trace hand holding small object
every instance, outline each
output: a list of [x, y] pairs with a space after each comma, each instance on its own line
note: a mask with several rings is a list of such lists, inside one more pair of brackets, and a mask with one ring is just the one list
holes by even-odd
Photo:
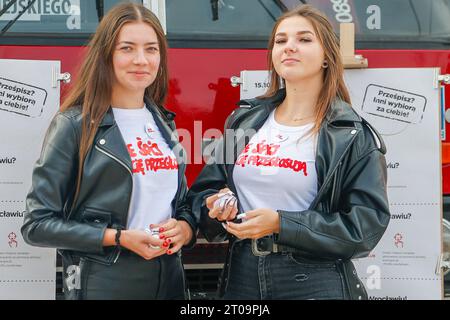
[[220, 221], [227, 221], [235, 219], [238, 212], [238, 204], [236, 196], [227, 188], [221, 190], [217, 193], [211, 196], [206, 199], [206, 205], [209, 210], [208, 214], [210, 218], [219, 220]]

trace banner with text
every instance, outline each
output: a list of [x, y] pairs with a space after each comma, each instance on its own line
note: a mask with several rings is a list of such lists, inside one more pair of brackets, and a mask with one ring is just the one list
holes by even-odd
[[31, 186], [31, 175], [34, 164], [39, 156], [43, 139], [48, 126], [52, 118], [59, 108], [59, 101], [60, 93], [59, 84], [52, 86], [52, 73], [59, 73], [60, 67], [60, 61], [0, 60], [0, 203], [0, 299], [55, 299], [56, 253], [54, 249], [39, 248], [30, 246], [25, 243], [21, 235], [20, 229], [22, 225], [25, 208], [25, 197]]

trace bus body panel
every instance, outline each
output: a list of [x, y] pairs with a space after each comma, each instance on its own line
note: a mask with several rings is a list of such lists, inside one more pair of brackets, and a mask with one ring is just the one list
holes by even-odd
[[[169, 50], [169, 60], [170, 84], [166, 107], [177, 113], [176, 121], [178, 129], [185, 129], [190, 133], [191, 139], [184, 142], [185, 147], [190, 149], [191, 157], [187, 172], [189, 186], [202, 168], [200, 153], [203, 134], [208, 129], [217, 129], [222, 131], [225, 119], [235, 107], [239, 99], [239, 87], [232, 87], [230, 83], [230, 76], [239, 76], [241, 70], [262, 70], [267, 68], [267, 51], [263, 49], [186, 49], [174, 48]], [[413, 68], [436, 67], [441, 68], [441, 74], [450, 74], [450, 50], [358, 50], [356, 54], [361, 54], [369, 60], [369, 68]], [[62, 71], [72, 73], [72, 78], [76, 76], [77, 66], [83, 57], [84, 47], [21, 46], [20, 46], [0, 46], [0, 59], [60, 60]], [[444, 164], [442, 170], [443, 194], [450, 194], [450, 166]], [[446, 109], [450, 106], [450, 86], [446, 86], [446, 97], [445, 101]], [[446, 122], [447, 136], [445, 142], [450, 142], [450, 124]], [[69, 87], [63, 84], [62, 89], [62, 98]]]

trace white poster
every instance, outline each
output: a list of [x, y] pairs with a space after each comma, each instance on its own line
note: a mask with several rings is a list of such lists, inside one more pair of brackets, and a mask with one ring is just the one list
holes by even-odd
[[55, 299], [56, 253], [55, 249], [48, 249], [33, 247], [26, 244], [23, 239], [20, 230], [22, 225], [25, 208], [25, 197], [30, 188], [32, 171], [35, 162], [39, 157], [43, 139], [47, 128], [52, 118], [59, 108], [60, 89], [54, 75], [60, 72], [60, 61], [0, 60], [0, 217], [0, 299]]
[[441, 175], [439, 89], [436, 85], [436, 69], [430, 68], [414, 69], [384, 69], [346, 70], [346, 76], [354, 108], [380, 132], [387, 146], [388, 192], [391, 215], [391, 221], [384, 236], [369, 258], [356, 260], [358, 272], [364, 282], [372, 299], [442, 299], [442, 277], [436, 269], [441, 255], [442, 196]]
[[[391, 215], [391, 221], [381, 241], [367, 258], [354, 260], [359, 275], [366, 287], [370, 299], [403, 299], [441, 299], [443, 295], [442, 278], [437, 267], [442, 249], [441, 241], [442, 191], [441, 184], [440, 123], [439, 90], [436, 85], [436, 68], [404, 68], [400, 69], [383, 69], [345, 70], [345, 79], [350, 92], [353, 108], [379, 131], [387, 146], [388, 193]], [[269, 84], [268, 71], [242, 71], [241, 76], [241, 98], [252, 98], [264, 93]]]

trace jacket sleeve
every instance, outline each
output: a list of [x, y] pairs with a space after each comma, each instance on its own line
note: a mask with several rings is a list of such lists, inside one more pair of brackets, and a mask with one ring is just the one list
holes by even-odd
[[208, 241], [213, 242], [218, 242], [226, 240], [228, 236], [228, 234], [219, 221], [210, 218], [208, 214], [209, 210], [206, 206], [205, 202], [206, 198], [220, 191], [220, 189], [227, 187], [227, 181], [224, 164], [223, 149], [223, 137], [217, 143], [213, 157], [204, 167], [189, 190], [188, 197], [188, 202], [190, 205], [195, 216], [199, 217], [200, 223], [200, 230]]
[[344, 181], [337, 212], [324, 212], [312, 210], [307, 210], [299, 212], [293, 212], [279, 210], [280, 232], [276, 240], [278, 244], [290, 246], [317, 256], [332, 258], [347, 259], [367, 256], [380, 240], [386, 229], [390, 219], [389, 207], [386, 189], [386, 164], [384, 156], [379, 150], [375, 149], [366, 155], [344, 174]]
[[78, 145], [79, 137], [71, 119], [59, 112], [52, 121], [46, 133], [40, 157], [35, 164], [32, 176], [32, 185], [26, 199], [26, 210], [23, 224], [21, 231], [25, 242], [33, 246], [48, 247], [94, 253], [103, 253], [103, 239], [106, 226], [102, 224], [96, 225], [82, 223], [66, 219], [64, 215], [64, 209], [68, 198], [73, 192], [75, 186], [78, 167]]
[[[183, 247], [189, 249], [193, 248], [195, 244], [197, 239], [198, 223], [199, 218], [193, 214], [190, 206], [187, 202], [187, 196], [188, 190], [186, 177], [183, 175], [181, 185], [181, 190], [178, 196], [178, 206], [177, 204], [175, 219], [185, 221], [189, 225], [192, 230], [193, 234], [192, 238], [190, 242]], [[179, 148], [181, 148], [184, 154], [185, 151], [180, 142], [178, 134], [176, 130], [176, 125], [174, 120], [168, 121], [167, 122], [172, 131], [171, 139], [176, 143], [175, 149], [172, 151], [176, 152], [180, 152]]]
[[198, 216], [194, 215], [190, 207], [187, 202], [187, 195], [188, 191], [186, 178], [183, 176], [182, 190], [179, 196], [178, 205], [176, 211], [177, 212], [176, 217], [177, 220], [182, 220], [188, 223], [192, 230], [193, 234], [191, 241], [184, 247], [190, 249], [195, 245], [197, 239], [198, 221]]

